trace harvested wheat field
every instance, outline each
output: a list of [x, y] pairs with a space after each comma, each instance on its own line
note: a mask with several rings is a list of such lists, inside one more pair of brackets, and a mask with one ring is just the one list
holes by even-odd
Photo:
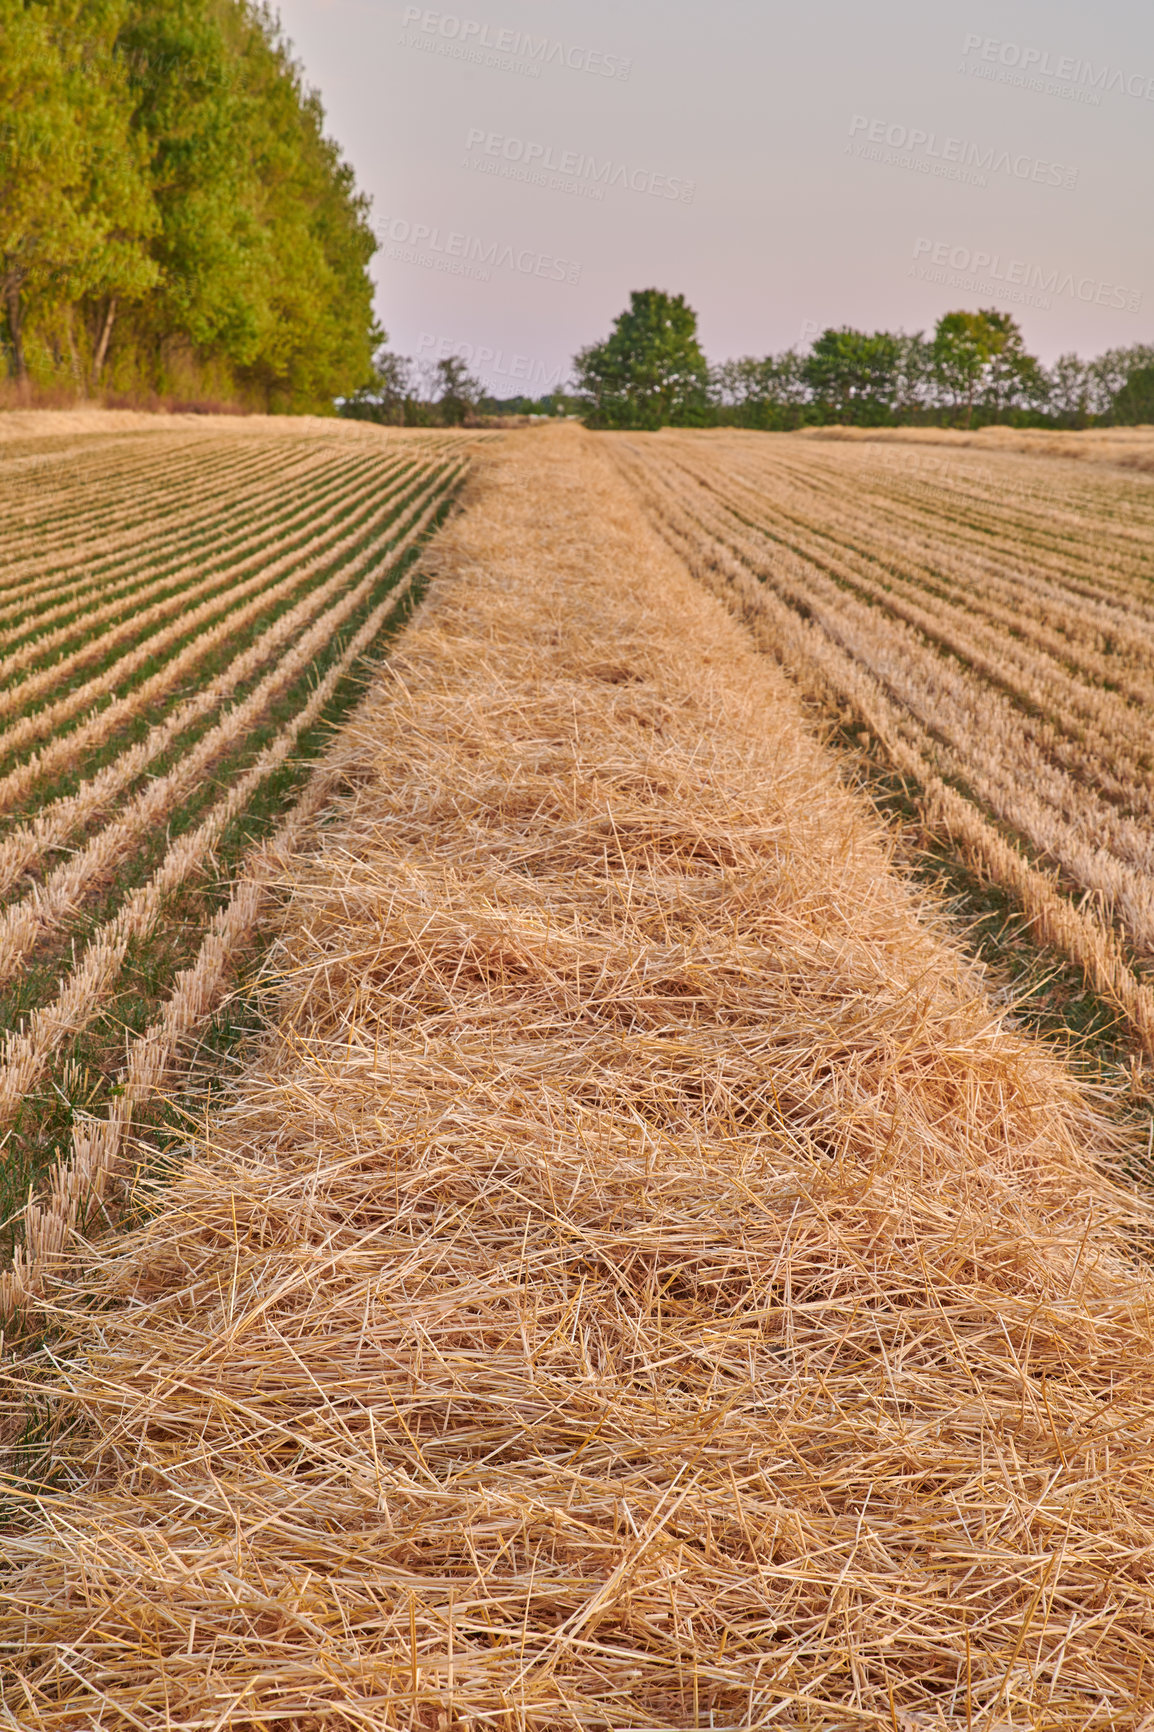
[[78, 1213], [100, 1202], [126, 1131], [186, 1072], [209, 1036], [261, 932], [272, 886], [335, 785], [322, 751], [413, 603], [413, 560], [452, 506], [476, 438], [408, 435], [327, 423], [80, 412], [15, 414], [0, 431], [0, 1020], [0, 1221], [0, 1323], [32, 1299]]
[[295, 877], [277, 948], [274, 1024], [148, 1221], [80, 1248], [49, 1290], [54, 1355], [27, 1371], [53, 1415], [53, 1487], [8, 1535], [0, 1625], [7, 1720], [24, 1728], [956, 1728], [1140, 1728], [1154, 1708], [1154, 1335], [1148, 1206], [1108, 1176], [1123, 1138], [1044, 1048], [1002, 1028], [980, 977], [890, 861], [884, 829], [817, 742], [785, 676], [646, 525], [604, 439], [563, 428], [508, 437], [478, 454], [462, 514], [441, 532], [429, 597], [333, 755], [347, 792]]
[[1089, 463], [1154, 473], [1154, 426], [1116, 426], [1066, 431], [995, 424], [972, 430], [929, 427], [864, 428], [841, 426], [807, 428], [798, 435], [802, 439], [848, 441], [859, 443], [967, 448], [993, 455], [1011, 452], [1044, 457], [1061, 457]]
[[[1154, 483], [1109, 461], [1154, 460], [1154, 435], [1142, 430], [1091, 434], [1087, 463], [1067, 460], [1079, 436], [1023, 435], [998, 427], [986, 435], [826, 441], [741, 434], [666, 433], [653, 440], [615, 434], [612, 449], [657, 530], [833, 722], [859, 728], [879, 759], [915, 797], [921, 822], [1021, 906], [1036, 938], [1063, 954], [1126, 1024], [1133, 1050], [1154, 1058], [1154, 602]], [[1020, 452], [1057, 450], [1050, 461]]]

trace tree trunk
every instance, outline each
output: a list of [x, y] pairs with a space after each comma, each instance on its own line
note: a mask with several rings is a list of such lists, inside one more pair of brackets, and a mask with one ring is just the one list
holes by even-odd
[[82, 400], [87, 399], [87, 391], [75, 343], [73, 307], [70, 303], [67, 310], [66, 325], [66, 333], [70, 359], [71, 370], [78, 397]]
[[106, 313], [93, 362], [93, 387], [98, 385], [103, 368], [116, 312], [117, 301], [115, 296], [109, 296]]
[[19, 275], [13, 274], [7, 280], [5, 287], [10, 339], [12, 351], [12, 374], [18, 384], [26, 383], [27, 371], [22, 339], [22, 312]]

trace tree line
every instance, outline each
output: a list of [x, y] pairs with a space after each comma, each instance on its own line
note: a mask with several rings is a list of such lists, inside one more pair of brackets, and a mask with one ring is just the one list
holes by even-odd
[[878, 426], [921, 423], [973, 427], [995, 422], [1072, 428], [1114, 424], [1154, 423], [1154, 345], [1114, 348], [1087, 362], [1071, 352], [1048, 368], [1029, 353], [1013, 315], [998, 309], [947, 312], [930, 334], [858, 330], [848, 326], [825, 329], [806, 352], [794, 348], [762, 358], [746, 357], [710, 367], [698, 341], [696, 315], [683, 296], [650, 289], [636, 292], [604, 341], [584, 348], [574, 359], [575, 388], [589, 426], [655, 428], [664, 425], [733, 425], [778, 430], [823, 423]]
[[335, 396], [356, 390], [369, 377], [375, 342], [369, 262], [376, 245], [352, 171], [326, 134], [320, 100], [305, 84], [271, 12], [249, 0], [0, 0], [0, 335], [13, 397], [89, 396], [211, 399], [274, 411], [331, 410]]
[[338, 412], [347, 417], [390, 425], [416, 427], [475, 425], [501, 419], [579, 414], [584, 405], [562, 388], [537, 397], [523, 395], [495, 398], [470, 371], [466, 358], [459, 353], [419, 362], [383, 347], [376, 352], [371, 378], [360, 389], [339, 403]]

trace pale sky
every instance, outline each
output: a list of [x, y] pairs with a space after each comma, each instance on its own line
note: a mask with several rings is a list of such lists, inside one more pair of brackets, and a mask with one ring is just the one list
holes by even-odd
[[711, 361], [805, 344], [826, 324], [926, 330], [951, 307], [1009, 307], [1041, 359], [1154, 339], [1154, 3], [1135, 0], [801, 0], [461, 0], [455, 11], [376, 0], [280, 0], [281, 21], [373, 208], [383, 246], [374, 261], [379, 315], [395, 350], [420, 357], [459, 350], [497, 396], [552, 388], [580, 345], [603, 336], [633, 289], [654, 286], [688, 296]]

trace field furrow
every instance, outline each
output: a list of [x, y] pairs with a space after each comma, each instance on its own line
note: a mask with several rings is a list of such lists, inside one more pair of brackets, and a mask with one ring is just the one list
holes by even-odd
[[[133, 510], [110, 513], [105, 537], [87, 532], [93, 518], [80, 510], [77, 533], [67, 551], [55, 551], [47, 536], [33, 534], [15, 576], [0, 553], [0, 607], [17, 611], [26, 592], [41, 602], [52, 588], [107, 582], [110, 575], [175, 561], [203, 540], [229, 534], [235, 519], [264, 518], [271, 506], [278, 515], [294, 509], [298, 487], [307, 499], [313, 490], [351, 479], [359, 463], [375, 461], [361, 441], [347, 441], [335, 447], [308, 440], [258, 446], [250, 453], [245, 442], [202, 446], [193, 452], [185, 506], [176, 509], [184, 496], [179, 489], [169, 498], [166, 465], [159, 461], [149, 484], [138, 484], [131, 493]], [[392, 447], [391, 461], [425, 461], [441, 448], [432, 439]]]
[[[20, 1237], [10, 1267], [0, 1271], [0, 1325], [16, 1313], [31, 1314], [45, 1282], [76, 1232], [85, 1230], [94, 1211], [100, 1209], [134, 1119], [176, 1070], [183, 1047], [212, 1019], [250, 947], [268, 906], [272, 881], [290, 868], [312, 822], [334, 794], [339, 776], [322, 765], [312, 775], [303, 793], [270, 840], [256, 845], [244, 859], [228, 903], [213, 916], [194, 963], [177, 976], [155, 1022], [132, 1042], [112, 1100], [104, 1116], [75, 1115], [68, 1148], [56, 1164], [42, 1195], [25, 1206], [20, 1219]], [[374, 632], [403, 597], [399, 588], [392, 603], [378, 609], [371, 626]], [[346, 655], [341, 662], [342, 672], [353, 657]], [[370, 642], [369, 632], [357, 636]]]
[[[162, 915], [167, 901], [195, 874], [203, 871], [224, 831], [243, 812], [259, 788], [286, 760], [304, 731], [318, 718], [349, 666], [377, 636], [386, 619], [403, 600], [408, 588], [400, 586], [370, 615], [298, 711], [192, 832], [174, 843], [147, 884], [133, 891], [113, 919], [101, 928], [55, 998], [32, 1014], [25, 1029], [9, 1036], [0, 1049], [0, 1128], [7, 1125], [61, 1043], [81, 1033], [101, 1010], [131, 944], [146, 938]], [[158, 821], [196, 781], [211, 753], [181, 761], [182, 777], [169, 779], [128, 821], [101, 834], [109, 841], [73, 875], [69, 886], [54, 887], [31, 911], [40, 926], [79, 901], [95, 873], [108, 870], [148, 823]], [[212, 744], [212, 754], [236, 737], [271, 696], [272, 683], [249, 713], [234, 712]], [[17, 923], [0, 924], [0, 969], [9, 968]], [[278, 680], [285, 683], [315, 651], [316, 640], [302, 647], [293, 665], [278, 671]], [[325, 618], [319, 624], [328, 639], [342, 620]], [[346, 619], [354, 603], [341, 610]]]
[[[1154, 699], [1154, 679], [1150, 671], [1154, 632], [1141, 629], [1134, 609], [1074, 607], [1058, 585], [1045, 583], [1035, 570], [1004, 584], [996, 601], [989, 570], [961, 565], [949, 547], [892, 549], [868, 517], [852, 520], [842, 507], [831, 508], [825, 521], [817, 524], [798, 515], [795, 503], [776, 492], [771, 501], [744, 488], [737, 504], [731, 483], [727, 489], [710, 476], [710, 492], [722, 499], [742, 528], [766, 537], [771, 551], [790, 550], [846, 587], [929, 632], [940, 632], [943, 646], [971, 658], [987, 646], [1000, 664], [989, 660], [982, 672], [1012, 690], [1015, 671], [1027, 684], [1020, 694], [1029, 705], [1039, 701], [1029, 682], [1049, 684], [1049, 696], [1061, 704], [1073, 703], [1090, 716], [1105, 715], [1114, 727], [1132, 728], [1136, 715], [1116, 692], [1140, 704]], [[1103, 636], [1109, 638], [1109, 654], [1098, 652]], [[700, 471], [684, 471], [699, 481]]]
[[865, 582], [827, 560], [820, 563], [806, 547], [758, 536], [698, 505], [697, 520], [740, 556], [766, 581], [782, 583], [783, 550], [799, 557], [804, 575], [791, 594], [791, 604], [819, 610], [825, 627], [845, 643], [851, 634], [861, 655], [901, 701], [947, 744], [965, 751], [981, 744], [984, 772], [1006, 783], [1003, 799], [1014, 799], [1016, 790], [1041, 792], [1061, 823], [1079, 833], [1078, 844], [1106, 842], [1122, 858], [1146, 872], [1154, 861], [1154, 850], [1145, 821], [1154, 809], [1154, 790], [1149, 783], [1150, 739], [1141, 711], [1034, 661], [1028, 666], [1011, 641], [1000, 656], [998, 641], [955, 611], [953, 618], [894, 599], [893, 588]]
[[[115, 800], [192, 725], [215, 710], [276, 653], [347, 585], [356, 568], [355, 561], [315, 588], [261, 632], [254, 643], [233, 657], [222, 671], [153, 726], [142, 740], [128, 748], [72, 792], [41, 806], [33, 820], [13, 828], [0, 839], [0, 900], [21, 874], [40, 862], [49, 851], [63, 847], [75, 830], [107, 812]], [[225, 618], [195, 642], [199, 661], [218, 642], [227, 646], [252, 619], [260, 620], [281, 593], [291, 595], [300, 584], [290, 577]], [[26, 798], [29, 786], [45, 774], [51, 755], [46, 751], [0, 780], [0, 812], [7, 810], [17, 797]], [[67, 734], [55, 743], [59, 750], [55, 770], [74, 757], [77, 744], [91, 745], [97, 738], [97, 727], [108, 722], [111, 706], [96, 718], [90, 729]], [[410, 510], [396, 525], [403, 531]], [[424, 494], [413, 509], [420, 511]], [[177, 679], [188, 667], [175, 671]], [[172, 676], [174, 663], [165, 671]]]

